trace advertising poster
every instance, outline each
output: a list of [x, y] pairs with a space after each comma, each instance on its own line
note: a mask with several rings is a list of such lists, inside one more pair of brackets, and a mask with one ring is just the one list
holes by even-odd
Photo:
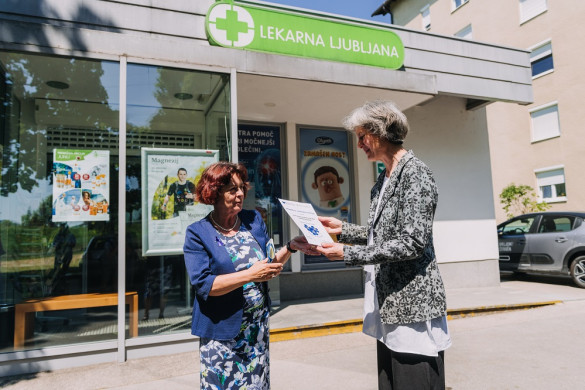
[[53, 185], [52, 222], [84, 221], [108, 221], [110, 214], [109, 202], [110, 198], [110, 172], [109, 159], [110, 155], [108, 150], [91, 150], [53, 149]]
[[274, 244], [278, 246], [282, 244], [282, 212], [281, 205], [278, 199], [282, 197], [281, 162], [280, 137], [280, 126], [244, 124], [238, 124], [238, 159], [248, 170], [250, 189], [244, 202], [244, 209], [255, 209], [260, 212], [267, 226], [269, 236], [273, 238]]
[[[301, 202], [311, 203], [317, 214], [321, 216], [331, 216], [347, 222], [352, 222], [351, 209], [352, 196], [349, 163], [349, 148], [348, 133], [343, 130], [333, 130], [303, 128], [299, 130], [299, 162]], [[328, 261], [323, 257], [305, 256], [305, 263], [318, 263]]]
[[143, 256], [181, 254], [184, 242], [186, 229], [190, 224], [199, 220], [207, 215], [214, 207], [199, 203], [194, 200], [195, 194], [195, 188], [204, 169], [211, 164], [218, 161], [219, 152], [215, 150], [195, 150], [142, 148], [141, 152], [142, 166], [143, 240]]

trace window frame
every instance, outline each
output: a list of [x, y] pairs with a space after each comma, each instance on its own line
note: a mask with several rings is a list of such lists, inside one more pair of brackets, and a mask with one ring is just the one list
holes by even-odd
[[[520, 22], [518, 23], [521, 25], [531, 20], [548, 11], [548, 4], [547, 0], [520, 0], [518, 1], [519, 13], [519, 18]], [[535, 13], [526, 15], [522, 14], [526, 12], [526, 7], [521, 4], [524, 2], [535, 2], [535, 5], [537, 1], [543, 2], [544, 6], [544, 8], [536, 11]]]
[[[431, 21], [430, 8], [430, 4], [426, 4], [420, 11], [422, 28], [423, 30], [428, 31], [431, 29]], [[426, 11], [427, 15], [428, 24], [425, 24], [425, 13]]]
[[[454, 34], [454, 36], [462, 39], [473, 40], [473, 34], [472, 25], [471, 23], [469, 24]], [[463, 35], [459, 35], [464, 32], [466, 33]]]
[[[560, 114], [557, 100], [543, 105], [530, 109], [529, 111], [531, 123], [531, 143], [535, 143], [559, 137], [561, 136]], [[534, 118], [533, 114], [544, 111], [552, 107], [556, 107], [557, 131], [557, 133], [552, 135], [547, 134], [543, 136], [537, 137], [535, 131], [535, 125]]]
[[[533, 80], [554, 72], [554, 59], [552, 47], [552, 42], [551, 38], [541, 42], [527, 49], [531, 52], [530, 56], [531, 66], [531, 71], [533, 71], [533, 64], [538, 61], [550, 56], [552, 61], [552, 67], [542, 72], [535, 75], [533, 73], [532, 78]], [[549, 46], [549, 48], [533, 56], [533, 53], [538, 50], [547, 47], [545, 46]]]
[[[537, 192], [539, 201], [543, 201], [550, 203], [567, 202], [566, 187], [566, 178], [564, 165], [557, 165], [534, 170]], [[543, 197], [542, 186], [551, 186], [551, 190], [552, 196], [547, 198]], [[556, 185], [563, 184], [565, 188], [565, 195], [558, 196], [557, 192]], [[556, 182], [553, 178], [562, 176], [562, 181]], [[544, 174], [552, 174], [546, 177], [542, 176]]]
[[[451, 12], [454, 12], [459, 9], [463, 6], [469, 2], [469, 0], [457, 0], [451, 0]], [[458, 6], [457, 3], [459, 1], [460, 3]]]

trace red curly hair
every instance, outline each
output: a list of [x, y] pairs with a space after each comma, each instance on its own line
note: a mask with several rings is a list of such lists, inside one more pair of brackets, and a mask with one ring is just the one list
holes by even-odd
[[198, 202], [210, 205], [214, 205], [216, 202], [221, 188], [229, 184], [234, 173], [245, 183], [244, 190], [244, 197], [246, 197], [249, 185], [247, 184], [248, 176], [247, 169], [243, 166], [245, 165], [228, 162], [218, 162], [207, 167], [203, 172], [195, 190], [195, 198]]

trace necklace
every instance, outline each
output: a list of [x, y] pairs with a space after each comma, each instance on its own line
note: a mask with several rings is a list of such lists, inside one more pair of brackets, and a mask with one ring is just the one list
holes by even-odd
[[210, 217], [213, 223], [223, 231], [225, 232], [229, 232], [232, 230], [234, 230], [239, 221], [239, 217], [237, 215], [234, 225], [230, 228], [225, 228], [218, 223], [213, 217], [213, 212], [211, 212], [210, 215]]

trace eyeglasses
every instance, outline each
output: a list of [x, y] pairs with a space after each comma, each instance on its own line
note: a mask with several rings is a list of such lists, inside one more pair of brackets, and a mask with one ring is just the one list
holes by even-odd
[[224, 189], [224, 192], [228, 192], [232, 194], [236, 194], [240, 189], [244, 194], [245, 192], [246, 186], [244, 185], [240, 186], [231, 186]]

